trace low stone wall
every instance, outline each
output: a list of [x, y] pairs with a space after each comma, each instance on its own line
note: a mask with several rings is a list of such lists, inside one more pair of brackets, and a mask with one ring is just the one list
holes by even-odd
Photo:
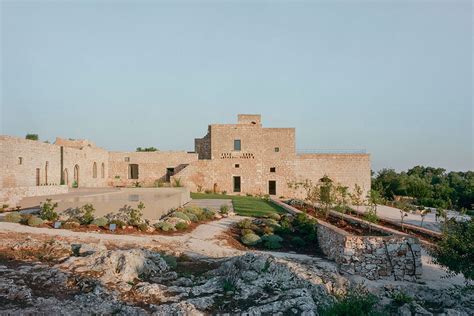
[[[371, 224], [362, 220], [343, 214], [344, 220], [351, 222], [358, 222], [364, 225], [370, 225], [372, 229], [386, 234], [386, 236], [363, 236], [353, 235], [335, 226], [323, 221], [318, 220], [318, 227], [317, 231], [319, 247], [326, 256], [337, 263], [340, 271], [344, 273], [361, 275], [371, 280], [382, 279], [388, 279], [414, 281], [421, 277], [422, 272], [421, 253], [421, 248], [419, 240], [409, 235], [405, 234], [377, 225]], [[278, 200], [273, 200], [273, 202], [283, 207], [291, 213], [301, 213], [301, 211]], [[339, 214], [333, 214], [336, 216], [342, 216]]]
[[6, 188], [0, 189], [0, 204], [8, 204], [9, 208], [13, 208], [17, 206], [21, 206], [19, 203], [23, 198], [35, 196], [40, 196], [60, 194], [67, 193], [68, 189], [67, 185], [48, 185], [46, 186], [40, 186], [18, 187]]

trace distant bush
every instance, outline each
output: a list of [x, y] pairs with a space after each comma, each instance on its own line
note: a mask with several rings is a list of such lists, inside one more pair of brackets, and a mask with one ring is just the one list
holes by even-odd
[[185, 213], [191, 222], [195, 223], [199, 222], [199, 218], [194, 214], [190, 213]]
[[95, 225], [99, 227], [103, 227], [107, 225], [108, 224], [108, 220], [106, 218], [102, 217], [94, 219], [91, 223], [91, 225]]
[[271, 219], [276, 220], [274, 221], [278, 221], [282, 218], [281, 217], [279, 214], [275, 213], [271, 213], [267, 216]]
[[253, 246], [257, 244], [261, 241], [260, 237], [254, 233], [248, 233], [250, 234], [243, 235], [241, 238], [242, 243], [249, 246]]
[[175, 226], [176, 229], [179, 230], [184, 230], [188, 228], [188, 224], [184, 222], [178, 222]]
[[243, 236], [249, 234], [255, 234], [255, 232], [253, 230], [249, 229], [242, 229], [241, 231], [241, 235]]
[[5, 221], [15, 223], [20, 223], [22, 221], [22, 217], [21, 217], [20, 213], [16, 212], [10, 212], [5, 215]]
[[319, 311], [319, 314], [325, 316], [344, 316], [348, 315], [359, 316], [364, 316], [377, 315], [378, 313], [374, 310], [375, 306], [378, 301], [377, 297], [364, 289], [351, 289], [344, 295], [339, 297], [335, 303], [328, 307], [324, 308]]
[[399, 306], [401, 306], [405, 304], [410, 303], [413, 301], [413, 297], [412, 297], [404, 292], [402, 291], [398, 291], [392, 295], [392, 298], [395, 304]]
[[203, 212], [203, 216], [205, 220], [210, 220], [214, 218], [215, 216], [215, 212], [211, 210], [207, 209], [204, 209]]
[[162, 255], [162, 258], [167, 264], [171, 269], [176, 269], [177, 267], [177, 258], [173, 256], [167, 255]]
[[76, 221], [69, 221], [65, 222], [62, 226], [62, 228], [67, 229], [74, 229], [80, 227], [80, 223], [79, 223]]
[[222, 191], [221, 192], [222, 195], [226, 195], [227, 193], [228, 192], [224, 190]]
[[147, 231], [149, 227], [148, 224], [144, 223], [139, 224], [137, 226], [138, 230], [142, 232], [146, 232]]
[[26, 133], [25, 139], [38, 141], [39, 139], [39, 138], [38, 134], [32, 134], [28, 133], [27, 135]]
[[46, 202], [41, 203], [40, 210], [40, 218], [47, 221], [54, 221], [58, 219], [59, 217], [58, 213], [54, 211], [57, 207], [59, 203], [52, 203], [52, 199], [46, 199]]
[[42, 225], [43, 224], [43, 220], [40, 218], [36, 216], [31, 216], [28, 220], [28, 226], [33, 226], [33, 227]]
[[220, 213], [223, 214], [228, 214], [229, 210], [229, 209], [228, 205], [224, 204], [220, 206]]
[[274, 235], [264, 235], [261, 239], [264, 247], [268, 249], [278, 249], [282, 247], [282, 245], [281, 243], [283, 240], [284, 239], [277, 235], [272, 234]]
[[204, 190], [205, 194], [209, 194], [213, 193], [213, 191], [209, 189], [206, 189]]

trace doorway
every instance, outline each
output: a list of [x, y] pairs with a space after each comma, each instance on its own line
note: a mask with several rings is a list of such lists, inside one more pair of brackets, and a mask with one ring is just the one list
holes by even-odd
[[276, 181], [272, 180], [270, 180], [269, 183], [269, 195], [276, 195]]
[[68, 176], [68, 172], [67, 167], [65, 170], [64, 168], [63, 175], [63, 179], [64, 183], [62, 184], [69, 185]]
[[167, 168], [166, 171], [166, 182], [170, 182], [171, 177], [174, 175], [174, 170], [176, 169], [172, 168]]
[[234, 176], [233, 179], [233, 192], [241, 192], [241, 177], [239, 176]]

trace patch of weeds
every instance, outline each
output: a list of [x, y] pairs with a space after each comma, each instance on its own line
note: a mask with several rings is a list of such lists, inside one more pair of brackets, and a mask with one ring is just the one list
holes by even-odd
[[378, 298], [374, 295], [370, 293], [365, 289], [360, 287], [355, 288], [351, 289], [344, 295], [338, 296], [336, 302], [328, 307], [320, 309], [319, 314], [325, 316], [345, 316], [349, 315], [354, 316], [370, 316], [385, 315], [375, 310], [375, 306], [378, 302]]
[[235, 283], [230, 279], [228, 278], [226, 278], [223, 282], [222, 286], [223, 290], [225, 293], [230, 292], [234, 292], [236, 289]]
[[413, 302], [414, 298], [402, 291], [398, 291], [398, 292], [392, 294], [392, 298], [394, 303], [399, 306], [401, 306], [407, 303], [409, 303]]
[[266, 261], [264, 266], [262, 270], [263, 274], [264, 273], [268, 272], [270, 266], [270, 262], [267, 258], [267, 261]]

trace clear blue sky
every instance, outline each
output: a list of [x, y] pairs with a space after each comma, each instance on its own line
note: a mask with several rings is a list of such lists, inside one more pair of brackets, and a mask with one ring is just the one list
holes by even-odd
[[154, 146], [164, 150], [193, 150], [193, 139], [205, 135], [208, 123], [233, 123], [237, 113], [262, 113], [264, 125], [271, 127], [297, 127], [297, 148], [308, 149], [342, 149], [363, 148], [372, 154], [373, 169], [391, 167], [399, 170], [422, 164], [454, 170], [473, 170], [473, 81], [472, 10], [470, 1], [324, 1], [288, 2], [212, 1], [147, 1], [1, 1], [1, 133], [23, 137], [28, 132], [38, 133], [43, 140], [54, 140], [55, 136], [89, 139], [108, 150], [133, 150], [138, 146]]

